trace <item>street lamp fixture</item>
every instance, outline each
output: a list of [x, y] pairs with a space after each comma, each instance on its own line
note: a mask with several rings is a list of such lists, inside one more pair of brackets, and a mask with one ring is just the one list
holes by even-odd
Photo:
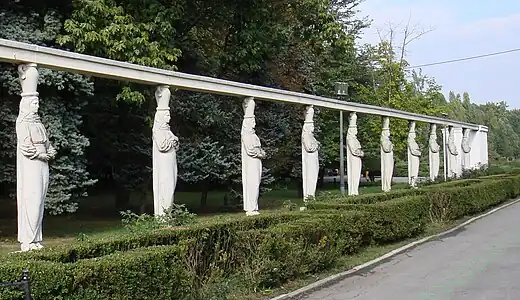
[[[444, 181], [447, 181], [448, 169], [448, 156], [446, 152], [447, 146], [447, 126], [444, 126], [443, 131], [443, 169]], [[441, 113], [441, 116], [446, 119], [448, 116], [448, 114], [446, 113]]]
[[[344, 143], [343, 130], [344, 132], [343, 125], [343, 111], [340, 110], [339, 116], [340, 122], [340, 130], [339, 128], [340, 134], [340, 190], [343, 196], [345, 193], [345, 178], [344, 155]], [[339, 97], [344, 96], [348, 96], [348, 84], [343, 82], [336, 82], [335, 87], [336, 95]]]
[[344, 82], [336, 82], [335, 85], [336, 95], [341, 96], [347, 96], [348, 94], [348, 84]]

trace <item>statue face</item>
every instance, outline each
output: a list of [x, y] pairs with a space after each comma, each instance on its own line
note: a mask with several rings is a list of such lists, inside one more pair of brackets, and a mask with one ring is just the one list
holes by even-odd
[[29, 107], [29, 111], [32, 113], [37, 113], [39, 108], [39, 99], [37, 98], [33, 98], [35, 99], [31, 100]]
[[170, 113], [171, 112], [167, 111], [164, 116], [164, 121], [167, 123], [169, 123], [171, 118]]
[[250, 130], [254, 132], [254, 129], [256, 125], [256, 120], [253, 118], [245, 118], [244, 120], [243, 118], [242, 127], [245, 129]]

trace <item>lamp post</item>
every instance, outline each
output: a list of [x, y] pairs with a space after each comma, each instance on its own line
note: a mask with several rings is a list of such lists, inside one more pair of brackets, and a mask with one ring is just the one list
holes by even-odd
[[[447, 181], [447, 177], [448, 171], [447, 173], [448, 164], [447, 160], [448, 156], [446, 152], [447, 146], [447, 126], [444, 126], [443, 131], [443, 169], [444, 181]], [[441, 114], [443, 118], [447, 118], [448, 114], [447, 113], [443, 113]]]
[[[339, 114], [340, 124], [340, 190], [343, 196], [345, 193], [345, 183], [344, 151], [343, 122], [343, 111], [340, 110]], [[340, 82], [336, 82], [335, 86], [336, 94], [339, 97], [348, 95], [348, 87], [347, 83]]]

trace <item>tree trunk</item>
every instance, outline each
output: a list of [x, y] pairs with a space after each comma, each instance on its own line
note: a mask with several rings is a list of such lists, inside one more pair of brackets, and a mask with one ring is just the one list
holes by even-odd
[[130, 198], [130, 194], [128, 190], [121, 184], [120, 183], [116, 183], [116, 195], [115, 207], [118, 211], [127, 210], [129, 207]]
[[324, 182], [325, 172], [325, 168], [320, 168], [320, 170], [318, 180], [318, 186], [321, 190], [322, 189], [324, 188], [325, 180]]
[[299, 198], [303, 198], [303, 182], [302, 178], [298, 178], [297, 181], [298, 185], [297, 186], [297, 194]]
[[200, 207], [201, 209], [206, 207], [207, 205], [207, 200], [208, 196], [209, 188], [208, 184], [205, 181], [202, 186], [202, 191], [200, 203]]

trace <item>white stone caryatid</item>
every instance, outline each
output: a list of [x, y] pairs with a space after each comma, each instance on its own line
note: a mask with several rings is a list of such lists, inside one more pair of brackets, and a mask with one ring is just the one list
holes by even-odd
[[418, 144], [415, 139], [416, 139], [416, 134], [415, 130], [416, 124], [414, 121], [409, 121], [409, 130], [407, 143], [408, 145], [408, 172], [409, 186], [416, 187], [417, 180], [419, 173], [419, 168], [421, 152]]
[[305, 116], [302, 132], [301, 140], [302, 142], [302, 170], [303, 192], [304, 201], [310, 197], [315, 197], [315, 194], [319, 171], [319, 151], [320, 144], [316, 139], [314, 135], [314, 124], [313, 120], [314, 114], [314, 109], [311, 105], [306, 107]]
[[447, 149], [448, 148], [447, 154], [448, 158], [447, 160], [448, 164], [447, 170], [448, 168], [448, 174], [447, 174], [449, 178], [455, 178], [459, 176], [458, 169], [458, 160], [459, 150], [458, 152], [457, 146], [455, 142], [455, 128], [450, 126], [448, 128]]
[[47, 132], [38, 115], [39, 103], [39, 95], [37, 91], [38, 77], [37, 64], [27, 64], [18, 66], [18, 71], [22, 89], [19, 113], [16, 122], [17, 150], [17, 200], [18, 222], [18, 240], [21, 244], [21, 251], [26, 251], [42, 248], [42, 225], [44, 210], [44, 204], [49, 183], [49, 168], [48, 161], [55, 157], [56, 151], [50, 143]]
[[429, 148], [429, 166], [430, 180], [435, 181], [439, 174], [440, 166], [440, 146], [437, 142], [437, 126], [435, 123], [430, 125]]
[[255, 102], [253, 97], [248, 97], [243, 100], [244, 117], [241, 132], [241, 142], [242, 146], [241, 150], [242, 164], [243, 207], [247, 216], [258, 215], [258, 203], [259, 191], [262, 175], [262, 163], [261, 159], [265, 158], [266, 154], [264, 150], [262, 149], [260, 140], [255, 132], [255, 128], [256, 124], [254, 112], [255, 108]]
[[467, 170], [471, 169], [471, 159], [470, 155], [471, 155], [470, 136], [471, 130], [466, 128], [467, 129], [463, 129], [463, 135], [461, 144], [462, 156], [462, 170]]
[[362, 158], [364, 155], [359, 141], [357, 138], [357, 116], [355, 112], [351, 112], [349, 119], [349, 126], [347, 132], [347, 168], [348, 190], [348, 195], [359, 195], [359, 185], [361, 174], [362, 162]]
[[170, 128], [170, 112], [169, 105], [171, 94], [168, 86], [160, 86], [156, 88], [155, 95], [157, 106], [152, 129], [153, 151], [152, 159], [153, 167], [153, 184], [154, 206], [154, 214], [157, 216], [163, 215], [167, 209], [171, 207], [174, 201], [174, 196], [177, 180], [178, 173], [177, 160], [177, 151], [179, 147], [179, 138], [173, 134]]
[[382, 122], [381, 143], [381, 181], [382, 191], [386, 192], [391, 190], [391, 185], [393, 176], [394, 162], [393, 144], [390, 139], [390, 130], [389, 126], [390, 122], [389, 117], [384, 117]]

